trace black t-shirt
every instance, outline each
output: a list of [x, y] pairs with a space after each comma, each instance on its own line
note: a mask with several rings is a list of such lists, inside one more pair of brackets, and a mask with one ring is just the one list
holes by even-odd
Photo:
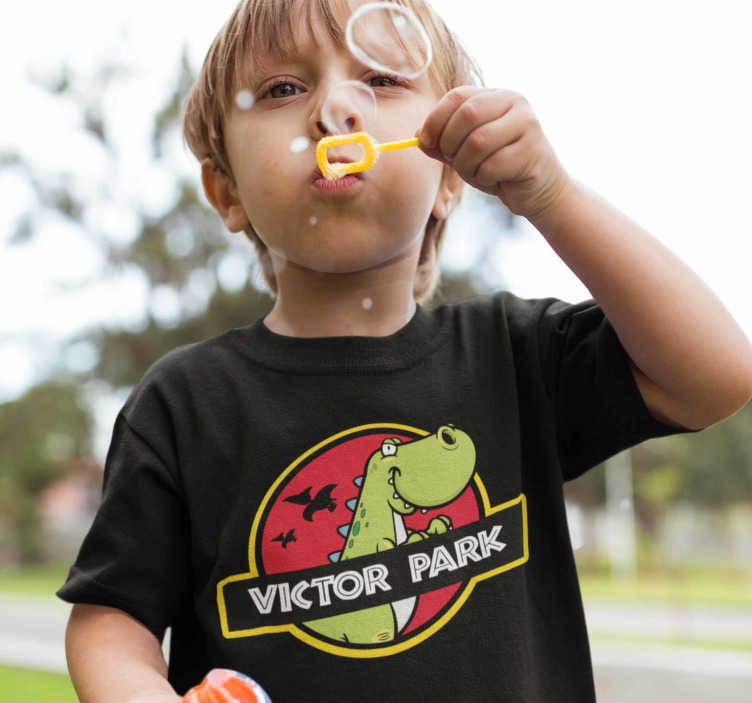
[[181, 695], [214, 667], [238, 670], [256, 679], [275, 701], [585, 701], [594, 699], [590, 652], [563, 500], [563, 484], [625, 448], [647, 439], [684, 431], [654, 420], [644, 404], [615, 331], [593, 299], [572, 305], [553, 298], [527, 299], [501, 292], [427, 310], [419, 305], [407, 325], [388, 337], [294, 338], [273, 333], [262, 321], [174, 350], [155, 363], [134, 388], [116, 420], [105, 468], [102, 504], [59, 596], [66, 601], [113, 606], [137, 618], [159, 638], [172, 626], [169, 680]]

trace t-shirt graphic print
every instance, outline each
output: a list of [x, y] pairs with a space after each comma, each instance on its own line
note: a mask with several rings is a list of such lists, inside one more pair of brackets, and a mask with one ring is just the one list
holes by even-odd
[[469, 598], [475, 583], [523, 564], [528, 558], [525, 496], [521, 494], [503, 505], [491, 506], [476, 467], [476, 449], [472, 437], [452, 423], [441, 424], [434, 432], [399, 424], [379, 423], [350, 428], [329, 437], [301, 455], [279, 475], [263, 499], [250, 530], [247, 573], [231, 574], [217, 584], [217, 604], [224, 638], [254, 637], [285, 630], [309, 645], [338, 656], [368, 658], [392, 655], [421, 643], [448, 622]]
[[339, 656], [360, 657], [384, 656], [405, 650], [428, 638], [453, 616], [469, 596], [475, 582], [527, 562], [525, 497], [521, 495], [503, 505], [491, 507], [480, 477], [475, 471], [475, 445], [470, 435], [448, 422], [432, 433], [400, 424], [373, 424], [347, 429], [311, 448], [285, 469], [266, 494], [251, 527], [248, 552], [249, 571], [224, 578], [217, 586], [217, 600], [223, 635], [229, 639], [287, 631], [310, 645]]

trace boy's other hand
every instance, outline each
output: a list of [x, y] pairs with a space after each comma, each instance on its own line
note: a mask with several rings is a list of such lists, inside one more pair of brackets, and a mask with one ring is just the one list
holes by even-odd
[[420, 138], [420, 148], [427, 155], [451, 166], [466, 182], [484, 192], [498, 196], [513, 213], [530, 219], [538, 215], [553, 204], [571, 180], [559, 161], [546, 137], [528, 101], [521, 95], [513, 91], [472, 86], [461, 86], [448, 92], [438, 103], [415, 135]]

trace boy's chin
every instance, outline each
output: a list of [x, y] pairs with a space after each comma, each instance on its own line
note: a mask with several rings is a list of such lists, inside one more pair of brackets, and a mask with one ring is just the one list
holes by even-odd
[[391, 238], [386, 234], [363, 229], [338, 227], [336, 230], [328, 231], [320, 229], [305, 242], [292, 238], [294, 244], [284, 250], [277, 248], [272, 248], [275, 270], [282, 271], [286, 268], [323, 275], [352, 274], [382, 268], [417, 255], [422, 241], [422, 236], [400, 239]]
[[349, 255], [339, 252], [328, 257], [319, 255], [301, 260], [299, 264], [289, 260], [288, 267], [297, 269], [303, 272], [307, 272], [319, 277], [364, 273], [386, 267], [396, 262], [400, 257], [391, 256], [387, 254], [375, 255], [372, 251], [359, 254], [353, 252]]

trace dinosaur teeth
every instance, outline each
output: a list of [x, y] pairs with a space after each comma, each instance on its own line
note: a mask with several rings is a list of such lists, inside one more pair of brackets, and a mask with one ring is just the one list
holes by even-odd
[[[404, 504], [404, 507], [408, 509], [412, 507], [412, 505], [399, 495], [396, 489], [394, 493], [392, 498], [402, 500]], [[393, 479], [390, 479], [389, 482], [393, 484]]]
[[394, 479], [392, 476], [390, 479], [389, 477], [388, 483], [392, 485], [394, 484]]
[[421, 513], [423, 514], [427, 513], [427, 509], [426, 508], [422, 508], [424, 509], [421, 509]]

